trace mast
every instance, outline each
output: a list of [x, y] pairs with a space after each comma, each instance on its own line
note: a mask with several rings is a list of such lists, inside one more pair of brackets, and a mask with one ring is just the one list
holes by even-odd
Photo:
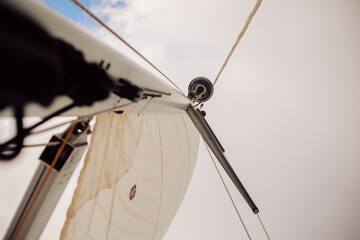
[[[51, 170], [51, 166], [58, 151], [60, 144], [55, 146], [47, 146], [39, 158], [40, 161], [36, 171], [18, 208], [16, 213], [13, 218], [5, 236], [4, 239], [39, 239], [66, 187], [72, 175], [87, 147], [87, 139], [90, 133], [89, 121], [86, 121], [77, 123], [73, 132], [71, 133], [70, 138], [59, 158]], [[70, 127], [62, 133], [55, 135], [51, 138], [50, 142], [58, 142], [63, 143], [66, 136], [70, 130]]]

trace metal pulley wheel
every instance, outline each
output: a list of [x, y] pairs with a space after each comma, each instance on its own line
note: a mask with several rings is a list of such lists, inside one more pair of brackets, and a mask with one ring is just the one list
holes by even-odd
[[210, 99], [214, 91], [212, 82], [208, 79], [204, 77], [197, 77], [190, 82], [188, 89], [188, 98], [196, 102], [204, 102]]

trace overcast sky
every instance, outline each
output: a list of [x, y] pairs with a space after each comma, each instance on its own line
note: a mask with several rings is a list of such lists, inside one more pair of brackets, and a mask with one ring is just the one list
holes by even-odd
[[[272, 239], [319, 239], [336, 240], [341, 239], [360, 240], [360, 37], [360, 2], [356, 0], [298, 0], [290, 1], [276, 0], [268, 1], [264, 0], [259, 10], [216, 86], [213, 98], [203, 107], [207, 112], [207, 119], [225, 148], [229, 160], [258, 206], [264, 222]], [[186, 92], [188, 83], [195, 77], [202, 76], [214, 79], [250, 12], [256, 0], [216, 0], [138, 0], [121, 2], [114, 0], [90, 1], [83, 2], [169, 76]], [[199, 158], [186, 196], [165, 237], [166, 240], [189, 239], [247, 239], [246, 235], [206, 151], [200, 142]], [[33, 164], [26, 160], [39, 154], [28, 151], [22, 154], [22, 160], [7, 165], [7, 171], [1, 171], [1, 180], [9, 185], [1, 184], [0, 213], [3, 222], [12, 211], [10, 207], [26, 184], [14, 181], [18, 175], [31, 175], [29, 169]], [[81, 12], [69, 1], [45, 0], [52, 6], [116, 48], [126, 52], [132, 59], [138, 59], [122, 45]], [[253, 239], [266, 239], [258, 221], [231, 183], [226, 180]], [[46, 229], [44, 239], [55, 237], [56, 222]], [[3, 119], [0, 123], [2, 138], [9, 127]], [[5, 194], [11, 191], [17, 192], [11, 198]], [[55, 215], [61, 217], [61, 210]]]

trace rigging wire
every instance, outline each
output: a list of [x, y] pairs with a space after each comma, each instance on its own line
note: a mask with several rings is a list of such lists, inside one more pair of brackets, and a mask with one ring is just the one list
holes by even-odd
[[75, 103], [72, 103], [68, 105], [47, 116], [43, 119], [37, 123], [26, 129], [28, 131], [26, 132], [30, 132], [33, 129], [43, 124], [48, 121], [54, 117], [58, 116], [67, 111], [77, 106]]
[[249, 239], [250, 240], [251, 240], [251, 237], [241, 216], [238, 210], [230, 193], [228, 189], [220, 172], [217, 166], [209, 149], [206, 143], [203, 141], [204, 144], [207, 150], [214, 165], [221, 180], [224, 186], [231, 201], [233, 206], [234, 207], [239, 218], [244, 228]]
[[216, 78], [213, 83], [213, 85], [214, 87], [224, 69], [237, 46], [247, 29], [252, 19], [256, 13], [261, 4], [262, 0], [257, 0], [256, 4], [248, 17], [242, 29], [235, 42], [235, 43], [229, 53], [218, 74]]
[[121, 37], [113, 30], [106, 24], [101, 20], [94, 14], [78, 1], [76, 0], [70, 0], [74, 3], [79, 7], [91, 17], [101, 25], [105, 28], [117, 38], [121, 41], [128, 47], [133, 51], [145, 61], [156, 70], [164, 77], [174, 86], [175, 86], [180, 93], [184, 96], [186, 97], [186, 96], [180, 88], [168, 77], [160, 70], [145, 57], [138, 51], [125, 40]]
[[38, 134], [49, 131], [56, 128], [63, 126], [67, 124], [71, 124], [75, 122], [91, 118], [99, 114], [106, 112], [113, 111], [120, 108], [126, 107], [130, 105], [134, 104], [134, 102], [130, 102], [130, 103], [125, 104], [111, 108], [103, 110], [86, 115], [80, 116], [77, 119], [69, 121], [64, 122], [47, 128], [45, 128], [35, 132], [31, 132], [27, 135], [29, 136]]
[[141, 112], [142, 113], [150, 103], [151, 101], [154, 97], [151, 97], [149, 100], [144, 106], [138, 113], [137, 115], [139, 116]]
[[[54, 117], [58, 116], [67, 111], [75, 107], [76, 105], [73, 103], [70, 104], [54, 112], [47, 116], [43, 119], [35, 124], [27, 128], [25, 128], [21, 131], [24, 131], [20, 134], [25, 135], [22, 137], [25, 137], [29, 135], [30, 131], [34, 129], [48, 121]], [[8, 145], [8, 144], [13, 142], [16, 137], [13, 138], [2, 144], [0, 144], [2, 146]]]
[[266, 235], [268, 239], [269, 240], [270, 240], [270, 237], [261, 219], [259, 213], [256, 214], [259, 220]]
[[[50, 143], [46, 143], [30, 144], [23, 144], [22, 147], [23, 148], [40, 147], [47, 146], [55, 146], [61, 144], [61, 142], [48, 142]], [[10, 151], [14, 150], [15, 147], [8, 146], [4, 148], [4, 151]]]
[[21, 229], [31, 210], [33, 208], [36, 201], [39, 196], [49, 177], [51, 173], [59, 159], [62, 153], [72, 134], [75, 129], [77, 122], [74, 122], [71, 128], [67, 134], [63, 142], [59, 148], [51, 164], [49, 169], [48, 169], [44, 178], [39, 186], [38, 190], [37, 190], [24, 215], [14, 233], [11, 239], [15, 240]]
[[[5, 142], [0, 144], [0, 159], [3, 160], [8, 160], [12, 159], [17, 156], [20, 152], [23, 146], [24, 139], [28, 136], [33, 129], [36, 128], [41, 125], [48, 121], [54, 117], [60, 115], [65, 112], [75, 107], [77, 105], [74, 103], [72, 103], [68, 105], [47, 116], [43, 119], [30, 127], [26, 128], [23, 127], [22, 119], [23, 117], [23, 108], [17, 107], [16, 108], [15, 115], [17, 123], [17, 132], [16, 136]], [[9, 148], [10, 146], [12, 153], [8, 154], [3, 154], [4, 150], [8, 151], [10, 150], [5, 150]], [[12, 145], [15, 144], [15, 148], [11, 148], [10, 145]]]

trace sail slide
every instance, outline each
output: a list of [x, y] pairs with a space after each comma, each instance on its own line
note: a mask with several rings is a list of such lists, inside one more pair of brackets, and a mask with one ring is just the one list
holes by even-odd
[[132, 114], [118, 114], [112, 113], [97, 117], [97, 121], [92, 135], [91, 142], [72, 202], [67, 214], [67, 219], [61, 234], [61, 239], [162, 239], [174, 216], [186, 192], [196, 161], [199, 142], [199, 134], [186, 113], [158, 113]]

